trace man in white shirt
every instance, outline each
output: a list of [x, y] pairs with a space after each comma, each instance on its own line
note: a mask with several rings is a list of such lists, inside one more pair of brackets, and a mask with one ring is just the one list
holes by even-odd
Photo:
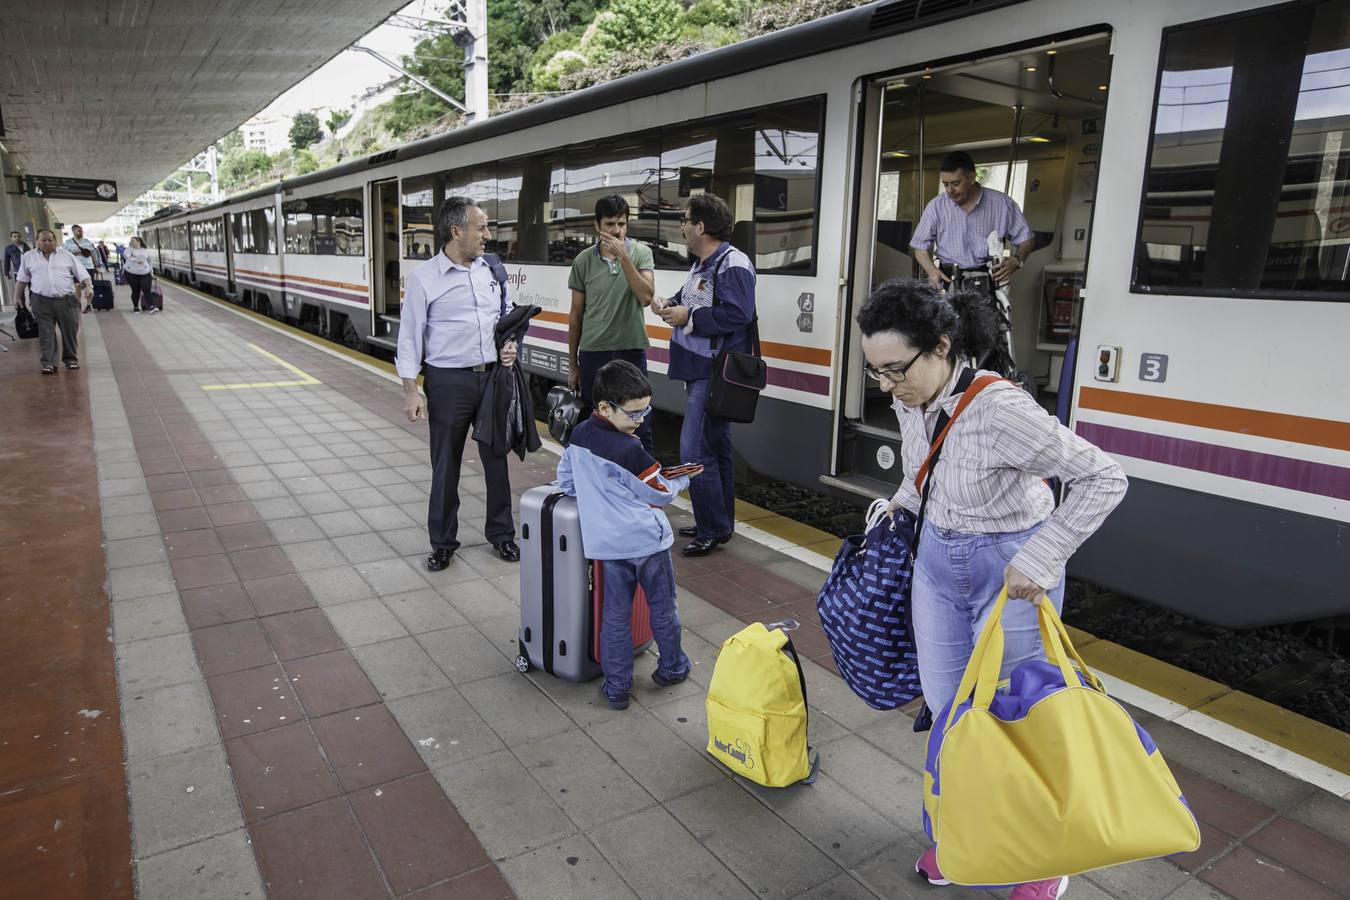
[[55, 374], [57, 355], [55, 328], [61, 328], [62, 358], [67, 369], [78, 369], [79, 299], [83, 291], [92, 297], [92, 280], [88, 271], [65, 249], [56, 247], [56, 235], [48, 228], [38, 233], [37, 248], [23, 254], [17, 276], [17, 306], [24, 307], [31, 301], [34, 316], [38, 321], [42, 374]]
[[[493, 256], [491, 265], [484, 255], [491, 234], [486, 213], [469, 197], [448, 197], [440, 208], [438, 233], [447, 239], [440, 253], [410, 273], [401, 311], [396, 367], [405, 391], [405, 412], [410, 421], [429, 420], [433, 474], [428, 520], [431, 549], [425, 565], [432, 571], [445, 570], [457, 548], [458, 483], [465, 445], [481, 398], [496, 365], [511, 366], [516, 362], [516, 345], [510, 341], [497, 353], [494, 326], [507, 308], [507, 290], [500, 273], [500, 262]], [[520, 560], [511, 511], [512, 500], [506, 456], [492, 456], [480, 442], [479, 452], [486, 482], [485, 536], [501, 558], [511, 563]], [[425, 399], [418, 391], [417, 378], [425, 366]]]
[[[73, 256], [76, 260], [87, 272], [91, 282], [100, 268], [97, 250], [94, 244], [84, 237], [82, 226], [77, 224], [71, 227], [72, 237], [64, 242], [63, 249]], [[91, 290], [85, 304], [85, 312], [90, 312], [93, 295]]]

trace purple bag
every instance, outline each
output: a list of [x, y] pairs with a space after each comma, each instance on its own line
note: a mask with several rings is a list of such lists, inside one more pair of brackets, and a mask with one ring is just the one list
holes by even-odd
[[147, 293], [147, 299], [149, 304], [154, 308], [162, 310], [164, 302], [163, 294], [157, 279], [152, 279], [150, 287]]

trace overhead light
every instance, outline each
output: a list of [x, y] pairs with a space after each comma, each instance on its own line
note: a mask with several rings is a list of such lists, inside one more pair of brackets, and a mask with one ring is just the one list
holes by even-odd
[[1030, 135], [1025, 138], [1026, 142], [1039, 143], [1051, 143], [1053, 139], [1040, 135]]
[[902, 150], [897, 150], [893, 151], [886, 151], [881, 155], [885, 158], [889, 158], [893, 159], [898, 158], [910, 158], [911, 154]]
[[1102, 84], [1097, 86], [1097, 90], [1102, 91], [1108, 91], [1108, 85]]
[[1057, 55], [1058, 50], [1054, 49], [1050, 49], [1046, 51], [1046, 56], [1052, 56]]
[[1025, 67], [1026, 72], [1033, 72], [1037, 71], [1037, 67], [1033, 65], [1030, 65]]

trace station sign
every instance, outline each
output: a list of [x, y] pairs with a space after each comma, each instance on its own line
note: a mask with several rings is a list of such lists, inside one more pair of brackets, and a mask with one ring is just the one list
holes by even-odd
[[59, 199], [115, 202], [118, 198], [116, 181], [109, 179], [96, 179], [33, 175], [26, 175], [25, 182], [27, 196], [44, 199]]

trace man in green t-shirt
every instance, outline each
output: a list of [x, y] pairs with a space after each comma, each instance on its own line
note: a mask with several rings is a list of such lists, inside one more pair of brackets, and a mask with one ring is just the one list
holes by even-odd
[[[628, 361], [647, 373], [646, 349], [649, 345], [642, 312], [654, 298], [654, 258], [648, 245], [626, 238], [630, 206], [623, 196], [616, 194], [602, 196], [595, 205], [595, 222], [598, 235], [597, 243], [576, 256], [570, 273], [571, 307], [569, 325], [569, 384], [588, 405], [596, 372], [606, 363], [617, 358]], [[652, 449], [652, 429], [649, 415], [636, 432], [649, 453]]]

